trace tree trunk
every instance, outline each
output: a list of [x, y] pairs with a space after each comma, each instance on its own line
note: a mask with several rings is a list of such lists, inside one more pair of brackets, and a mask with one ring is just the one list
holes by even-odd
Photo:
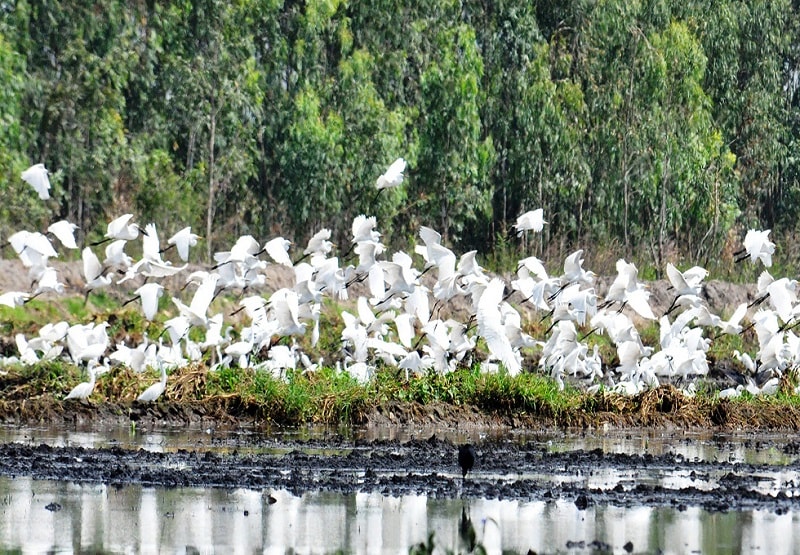
[[216, 185], [215, 182], [215, 136], [217, 107], [212, 97], [210, 113], [209, 152], [209, 180], [207, 206], [206, 225], [206, 237], [207, 259], [210, 264], [212, 258], [212, 228], [214, 213], [214, 201]]

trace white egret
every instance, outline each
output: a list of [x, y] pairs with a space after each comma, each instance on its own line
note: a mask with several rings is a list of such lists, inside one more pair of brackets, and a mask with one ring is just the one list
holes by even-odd
[[95, 360], [90, 360], [87, 366], [90, 378], [88, 382], [83, 382], [75, 386], [65, 398], [64, 400], [85, 400], [89, 398], [92, 393], [96, 383], [96, 379], [98, 372], [103, 371], [103, 367]]
[[154, 223], [148, 223], [145, 227], [142, 239], [142, 259], [158, 263], [162, 263], [160, 243], [159, 240], [156, 227]]
[[156, 282], [149, 282], [144, 284], [137, 289], [134, 292], [141, 301], [143, 313], [148, 321], [152, 321], [154, 319], [158, 309], [159, 298], [163, 295], [164, 287], [160, 284]]
[[60, 220], [50, 225], [47, 229], [47, 231], [55, 236], [61, 243], [65, 247], [69, 249], [78, 249], [74, 235], [75, 231], [79, 229], [77, 225], [66, 220]]
[[518, 354], [513, 348], [503, 326], [500, 308], [504, 290], [504, 282], [497, 277], [490, 281], [479, 302], [477, 312], [478, 332], [484, 338], [492, 356], [501, 361], [512, 376], [517, 375], [521, 369], [521, 365]]
[[[185, 262], [188, 261], [189, 252], [189, 248], [197, 245], [197, 240], [201, 238], [200, 236], [191, 232], [191, 227], [189, 226], [181, 229], [167, 240], [170, 249], [173, 245], [177, 249], [180, 259]], [[166, 249], [162, 249], [163, 253]]]
[[136, 402], [155, 402], [164, 392], [166, 388], [167, 376], [165, 364], [159, 364], [161, 373], [160, 381], [150, 386], [136, 398]]
[[397, 158], [389, 167], [384, 174], [379, 177], [376, 182], [376, 186], [379, 190], [387, 188], [391, 188], [399, 186], [404, 180], [404, 172], [406, 168], [406, 161], [402, 158]]
[[138, 237], [140, 229], [138, 224], [129, 221], [133, 218], [133, 214], [125, 214], [108, 223], [105, 238], [95, 244], [103, 243], [112, 240], [134, 240]]
[[648, 302], [650, 294], [642, 283], [638, 281], [638, 271], [635, 265], [627, 262], [623, 259], [619, 259], [616, 263], [617, 275], [614, 281], [610, 287], [605, 297], [606, 303], [617, 302], [621, 304], [620, 311], [625, 305], [629, 306], [643, 318], [651, 320], [657, 320]]
[[743, 249], [735, 253], [735, 261], [740, 262], [749, 258], [752, 264], [759, 260], [761, 260], [765, 267], [771, 267], [772, 263], [772, 256], [775, 250], [775, 244], [769, 240], [768, 236], [771, 230], [759, 230], [749, 229], [745, 236]]
[[309, 241], [303, 252], [304, 255], [311, 255], [316, 254], [327, 255], [332, 250], [333, 244], [330, 240], [331, 234], [331, 229], [323, 228], [314, 235]]
[[42, 163], [38, 163], [31, 166], [21, 173], [21, 178], [32, 186], [42, 200], [46, 200], [50, 198], [49, 191], [51, 187], [48, 176], [48, 171]]
[[53, 268], [48, 266], [41, 269], [41, 271], [36, 280], [36, 288], [34, 289], [33, 296], [37, 296], [43, 293], [53, 293], [62, 294], [64, 291], [64, 284], [59, 281], [59, 277], [57, 271]]
[[353, 237], [352, 243], [369, 242], [379, 243], [381, 234], [374, 229], [377, 224], [375, 216], [368, 217], [362, 214], [355, 217], [352, 224], [351, 229]]
[[21, 306], [30, 299], [30, 294], [26, 292], [12, 291], [0, 294], [0, 305], [7, 306], [13, 308], [19, 306]]
[[281, 335], [301, 335], [305, 333], [306, 323], [298, 320], [299, 310], [298, 297], [296, 292], [292, 290], [283, 288], [276, 291], [272, 294], [269, 300], [269, 305], [275, 315], [280, 327], [278, 333]]
[[122, 271], [126, 270], [131, 267], [133, 262], [132, 258], [125, 253], [124, 249], [128, 241], [123, 239], [119, 239], [111, 242], [105, 247], [105, 258], [103, 262], [103, 267], [116, 268]]
[[513, 226], [516, 228], [518, 237], [523, 235], [525, 231], [530, 230], [537, 232], [541, 232], [543, 229], [543, 225], [548, 222], [543, 219], [543, 209], [539, 208], [531, 211], [526, 212], [518, 217], [516, 224]]
[[189, 306], [184, 305], [177, 297], [172, 298], [174, 304], [178, 307], [180, 314], [186, 317], [192, 325], [203, 327], [207, 327], [207, 314], [208, 308], [215, 295], [217, 283], [220, 277], [218, 273], [212, 272], [207, 275], [203, 280], [201, 284], [195, 292], [194, 296]]
[[83, 271], [85, 282], [86, 297], [88, 300], [88, 295], [90, 291], [101, 288], [106, 287], [111, 284], [113, 273], [111, 272], [103, 274], [103, 269], [98, 258], [90, 247], [85, 247], [82, 252]]
[[54, 258], [59, 256], [46, 236], [39, 232], [29, 232], [25, 230], [21, 230], [9, 236], [8, 240], [14, 250], [19, 256], [25, 266], [30, 267], [34, 265], [46, 264], [46, 260], [52, 257]]
[[292, 243], [282, 237], [276, 237], [267, 242], [264, 246], [263, 250], [277, 263], [291, 268], [294, 264], [288, 254], [288, 250]]

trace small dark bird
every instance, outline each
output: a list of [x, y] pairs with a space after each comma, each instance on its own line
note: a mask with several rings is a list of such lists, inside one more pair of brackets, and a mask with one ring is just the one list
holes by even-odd
[[468, 472], [472, 469], [475, 461], [476, 455], [474, 447], [470, 444], [467, 444], [459, 446], [458, 459], [458, 463], [462, 470], [462, 478], [464, 478]]

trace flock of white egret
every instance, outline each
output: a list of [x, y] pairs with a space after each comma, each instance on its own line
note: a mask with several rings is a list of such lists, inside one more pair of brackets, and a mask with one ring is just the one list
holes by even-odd
[[[352, 222], [352, 242], [341, 259], [333, 254], [330, 229], [319, 229], [299, 255], [282, 236], [262, 243], [250, 235], [241, 236], [227, 251], [214, 253], [214, 266], [202, 271], [188, 271], [189, 251], [200, 238], [186, 227], [162, 243], [153, 223], [140, 227], [129, 213], [110, 221], [103, 241], [84, 246], [82, 256], [86, 292], [110, 287], [127, 288], [147, 319], [155, 321], [165, 289], [162, 278], [185, 274], [185, 288], [170, 292], [172, 302], [162, 335], [137, 344], [111, 343], [107, 322], [82, 324], [62, 321], [43, 325], [35, 337], [15, 336], [19, 355], [0, 360], [3, 365], [63, 358], [87, 368], [91, 380], [76, 386], [66, 398], [87, 399], [98, 377], [113, 365], [125, 365], [138, 372], [150, 367], [161, 371], [161, 379], [139, 396], [141, 401], [155, 401], [165, 390], [168, 370], [206, 359], [213, 370], [232, 365], [285, 377], [287, 370], [313, 371], [319, 363], [333, 366], [362, 382], [369, 381], [379, 367], [395, 367], [407, 375], [425, 372], [447, 373], [464, 364], [478, 363], [483, 371], [496, 372], [502, 367], [512, 376], [535, 365], [563, 386], [565, 379], [591, 390], [603, 388], [629, 395], [677, 379], [691, 395], [695, 381], [709, 373], [707, 352], [714, 338], [754, 328], [759, 348], [753, 355], [734, 352], [744, 369], [739, 385], [719, 392], [724, 397], [776, 392], [781, 376], [800, 362], [800, 337], [792, 330], [800, 319], [796, 280], [773, 278], [765, 268], [758, 280], [759, 298], [739, 306], [728, 320], [712, 313], [701, 294], [707, 271], [697, 266], [682, 272], [669, 263], [665, 270], [676, 296], [667, 313], [657, 316], [651, 307], [647, 285], [639, 280], [636, 265], [619, 259], [616, 278], [602, 299], [595, 290], [595, 273], [584, 269], [582, 249], [565, 258], [561, 275], [549, 275], [543, 262], [532, 255], [519, 261], [514, 279], [507, 281], [484, 272], [473, 250], [458, 257], [432, 228], [422, 227], [414, 251], [387, 253], [374, 217], [360, 215]], [[32, 290], [3, 292], [1, 305], [20, 306], [33, 297], [63, 295], [65, 286], [48, 260], [60, 256], [49, 236], [64, 249], [78, 249], [75, 224], [63, 220], [50, 225], [45, 232], [22, 230], [8, 240], [29, 273]], [[311, 346], [318, 344], [322, 302], [327, 297], [341, 303], [341, 351], [313, 364], [296, 339], [309, 333]], [[750, 230], [735, 258], [770, 267], [774, 246], [767, 231]], [[225, 314], [211, 310], [216, 295], [236, 294], [247, 323], [236, 330]], [[539, 312], [553, 323], [541, 338], [526, 334], [521, 313], [509, 300]], [[521, 214], [515, 226], [518, 235], [540, 232], [546, 223], [542, 208]], [[605, 334], [617, 349], [617, 365], [605, 363], [587, 340], [592, 334]], [[43, 200], [50, 197], [47, 170], [39, 163], [22, 174]], [[293, 285], [276, 289], [267, 282], [265, 267], [275, 263], [294, 270]], [[377, 191], [402, 184], [405, 161], [399, 158], [376, 182]], [[658, 320], [661, 338], [658, 345], [644, 345], [636, 326]], [[459, 296], [470, 309], [468, 316], [459, 320], [443, 316], [446, 306]], [[141, 239], [141, 258], [135, 261], [125, 252], [128, 244]], [[166, 259], [166, 250], [175, 247], [179, 263]], [[267, 297], [259, 292], [274, 289]]]

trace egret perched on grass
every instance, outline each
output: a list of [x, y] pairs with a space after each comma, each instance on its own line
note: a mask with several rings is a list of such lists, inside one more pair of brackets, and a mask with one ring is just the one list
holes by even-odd
[[89, 382], [83, 382], [74, 387], [66, 397], [64, 400], [87, 400], [92, 393], [95, 386], [97, 373], [102, 369], [96, 360], [90, 360], [87, 366], [90, 378]]
[[30, 167], [21, 173], [21, 178], [32, 186], [42, 200], [46, 200], [50, 198], [49, 191], [51, 187], [48, 176], [48, 171], [41, 162]]
[[136, 402], [155, 402], [164, 392], [166, 387], [167, 377], [166, 369], [164, 365], [160, 364], [161, 377], [159, 382], [157, 382], [149, 387], [137, 397]]

